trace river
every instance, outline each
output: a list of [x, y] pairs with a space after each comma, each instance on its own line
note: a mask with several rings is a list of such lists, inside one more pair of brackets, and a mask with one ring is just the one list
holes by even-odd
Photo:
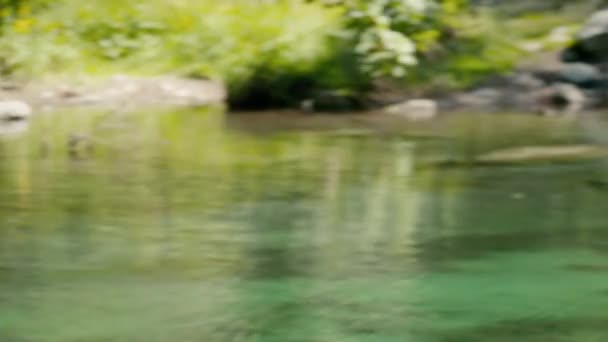
[[225, 114], [218, 110], [123, 114], [76, 111], [36, 116], [26, 132], [0, 137], [0, 342], [181, 341], [404, 341], [419, 342], [558, 341], [608, 341], [608, 159], [480, 165], [471, 162], [476, 155], [502, 148], [536, 145], [597, 144], [602, 138], [571, 122], [520, 115], [455, 116], [432, 123], [396, 124], [369, 115], [310, 117], [288, 114]]

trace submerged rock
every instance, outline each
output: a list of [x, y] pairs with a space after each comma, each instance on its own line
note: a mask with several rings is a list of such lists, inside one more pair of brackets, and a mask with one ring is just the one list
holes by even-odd
[[26, 103], [21, 101], [15, 100], [9, 100], [5, 101], [0, 101], [0, 120], [5, 121], [16, 121], [25, 120], [29, 118], [32, 114], [32, 108]]
[[92, 141], [90, 137], [86, 135], [77, 133], [73, 133], [68, 136], [66, 145], [68, 153], [70, 157], [75, 159], [83, 157], [91, 153], [93, 149], [93, 145]]
[[514, 163], [537, 162], [566, 161], [572, 161], [608, 157], [608, 149], [592, 145], [571, 145], [567, 146], [532, 146], [513, 148], [493, 151], [482, 155], [474, 160], [479, 163]]
[[452, 159], [440, 160], [431, 164], [436, 167], [449, 168], [487, 166], [508, 166], [550, 164], [563, 164], [599, 160], [608, 158], [608, 148], [595, 145], [563, 145], [561, 146], [526, 146], [500, 149], [488, 152], [471, 158], [461, 159]]
[[384, 111], [389, 114], [395, 115], [414, 121], [421, 121], [430, 120], [436, 117], [438, 113], [438, 105], [436, 101], [429, 99], [414, 99], [395, 104], [385, 107]]

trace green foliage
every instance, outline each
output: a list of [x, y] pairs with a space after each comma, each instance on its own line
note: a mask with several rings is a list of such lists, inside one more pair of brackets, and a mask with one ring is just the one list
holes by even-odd
[[[14, 21], [4, 31], [9, 36], [27, 35], [36, 42], [36, 37], [45, 36], [46, 43], [31, 52], [54, 56], [46, 60], [36, 59], [36, 69], [48, 67], [83, 67], [89, 72], [97, 68], [100, 60], [137, 60], [137, 66], [150, 65], [152, 70], [161, 67], [169, 69], [177, 67], [181, 72], [197, 76], [218, 76], [238, 84], [275, 66], [286, 67], [297, 73], [303, 73], [315, 59], [322, 60], [332, 53], [343, 63], [344, 51], [327, 51], [333, 49], [352, 50], [357, 57], [363, 71], [374, 77], [388, 75], [400, 77], [417, 63], [417, 54], [434, 49], [445, 28], [443, 16], [458, 13], [464, 6], [463, 0], [376, 0], [332, 1], [334, 9], [323, 8], [317, 4], [309, 5], [297, 1], [277, 0], [262, 3], [240, 0], [220, 4], [216, 2], [191, 0], [173, 4], [158, 0], [123, 2], [112, 0], [96, 3], [71, 0], [51, 2], [43, 0], [0, 0], [12, 4]], [[331, 47], [327, 46], [329, 34], [338, 32], [340, 25], [349, 43], [337, 43], [334, 39]], [[39, 15], [29, 17], [31, 6], [40, 7], [44, 5], [49, 8]], [[54, 48], [72, 50], [68, 53], [49, 52]], [[80, 58], [93, 59], [93, 63], [79, 61]], [[26, 8], [22, 16], [18, 16], [19, 8]], [[10, 70], [18, 69], [13, 61]], [[238, 53], [238, 58], [229, 54]]]
[[446, 0], [442, 1], [432, 0], [355, 0], [351, 1], [342, 1], [333, 4], [344, 8], [344, 26], [358, 56], [363, 70], [374, 77], [384, 76], [401, 77], [405, 76], [408, 70], [418, 64], [418, 56], [435, 48], [440, 40], [449, 30], [445, 20], [445, 16], [454, 16], [466, 8], [466, 2], [462, 0]]

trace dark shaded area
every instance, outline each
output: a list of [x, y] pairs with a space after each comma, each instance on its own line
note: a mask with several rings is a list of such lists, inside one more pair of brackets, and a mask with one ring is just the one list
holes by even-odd
[[568, 319], [539, 319], [530, 317], [517, 320], [510, 320], [464, 330], [457, 330], [446, 332], [444, 337], [438, 337], [437, 342], [486, 342], [490, 341], [495, 342], [511, 342], [515, 341], [528, 342], [540, 342], [567, 341], [572, 339], [572, 336], [594, 336], [600, 339], [608, 339], [608, 330], [606, 330], [606, 318], [602, 317], [588, 317]]
[[608, 181], [606, 181], [595, 179], [591, 179], [593, 180], [588, 180], [586, 183], [586, 185], [595, 190], [600, 191], [608, 191]]
[[[590, 244], [588, 240], [573, 243], [574, 235], [571, 227], [558, 230], [551, 230], [551, 232], [525, 230], [509, 232], [492, 232], [490, 227], [487, 234], [480, 233], [464, 234], [430, 240], [417, 245], [418, 255], [421, 262], [428, 263], [431, 268], [436, 263], [440, 263], [468, 259], [477, 259], [486, 257], [491, 254], [500, 253], [507, 253], [521, 251], [536, 251], [546, 249], [590, 248], [594, 250], [603, 252], [608, 254], [608, 246]], [[601, 226], [594, 230], [587, 230], [589, 239], [597, 241], [608, 241], [608, 231]]]
[[593, 265], [575, 264], [571, 264], [573, 265], [568, 265], [564, 268], [571, 271], [580, 272], [588, 272], [592, 273], [601, 272], [608, 272], [608, 264], [606, 265]]
[[587, 50], [581, 42], [576, 42], [564, 50], [561, 54], [561, 59], [565, 62], [571, 63], [576, 62], [580, 62], [594, 64], [606, 62], [606, 55], [596, 53], [592, 51]]
[[362, 72], [357, 62], [357, 58], [346, 43], [336, 38], [328, 38], [336, 48], [329, 56], [311, 65], [298, 68], [291, 67], [279, 68], [271, 62], [257, 66], [254, 73], [247, 81], [230, 85], [228, 101], [232, 109], [243, 110], [258, 110], [284, 108], [302, 108], [302, 101], [311, 101], [314, 110], [346, 111], [366, 108], [370, 105], [366, 99], [365, 93], [371, 89], [371, 79]]

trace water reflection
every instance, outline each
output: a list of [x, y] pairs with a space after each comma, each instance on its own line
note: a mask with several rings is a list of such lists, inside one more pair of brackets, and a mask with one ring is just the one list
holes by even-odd
[[[227, 126], [223, 113], [193, 111], [177, 113], [140, 113], [127, 116], [102, 113], [73, 113], [37, 118], [22, 138], [0, 141], [0, 340], [55, 341], [203, 341], [367, 341], [552, 340], [556, 335], [549, 327], [557, 324], [565, 341], [586, 340], [586, 336], [608, 337], [608, 331], [594, 323], [606, 318], [608, 279], [604, 254], [608, 251], [606, 193], [589, 186], [589, 174], [604, 174], [604, 163], [595, 161], [563, 165], [518, 166], [498, 168], [433, 167], [433, 160], [476, 153], [509, 143], [572, 143], [579, 139], [576, 133], [556, 123], [510, 117], [496, 119], [496, 123], [465, 119], [430, 128], [445, 138], [415, 140], [411, 134], [372, 134], [337, 134], [316, 130], [247, 130], [248, 125]], [[75, 133], [92, 145], [75, 156], [69, 144]]]

